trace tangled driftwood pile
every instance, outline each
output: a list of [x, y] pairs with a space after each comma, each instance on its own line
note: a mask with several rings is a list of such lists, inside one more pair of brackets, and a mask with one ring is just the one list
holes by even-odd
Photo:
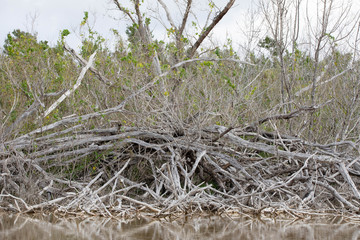
[[[73, 212], [84, 211], [89, 214], [100, 214], [105, 216], [130, 214], [142, 210], [149, 211], [156, 215], [164, 215], [176, 213], [188, 213], [200, 211], [243, 211], [263, 209], [269, 207], [288, 210], [310, 210], [359, 211], [359, 202], [360, 196], [357, 186], [360, 181], [360, 168], [356, 145], [350, 141], [324, 145], [310, 143], [294, 138], [274, 133], [250, 131], [257, 128], [253, 126], [243, 129], [215, 125], [200, 129], [186, 129], [179, 135], [166, 133], [156, 129], [141, 129], [118, 125], [109, 128], [86, 130], [82, 124], [72, 125], [80, 117], [71, 117], [12, 140], [5, 143], [6, 148], [1, 150], [1, 204], [3, 208], [26, 212], [47, 208], [65, 212]], [[94, 153], [102, 155], [93, 171], [67, 178], [57, 177], [56, 171], [71, 172], [68, 167], [78, 168], [86, 163], [84, 159]]]

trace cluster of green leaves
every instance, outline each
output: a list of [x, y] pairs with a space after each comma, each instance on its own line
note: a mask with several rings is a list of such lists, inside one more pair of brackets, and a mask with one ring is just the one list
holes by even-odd
[[55, 93], [68, 88], [69, 84], [65, 79], [69, 79], [72, 73], [76, 70], [74, 65], [70, 57], [65, 55], [62, 46], [59, 44], [54, 47], [50, 47], [46, 41], [38, 41], [35, 35], [19, 30], [15, 30], [7, 35], [4, 46], [4, 51], [2, 55], [0, 78], [0, 95], [1, 103], [4, 112], [11, 115], [9, 124], [12, 122], [34, 102], [37, 98], [48, 105], [50, 99], [45, 98], [45, 94]]

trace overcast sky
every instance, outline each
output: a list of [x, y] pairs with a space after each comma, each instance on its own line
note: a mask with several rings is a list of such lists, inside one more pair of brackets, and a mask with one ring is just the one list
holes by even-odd
[[[123, 35], [128, 23], [122, 19], [115, 20], [111, 17], [119, 17], [119, 11], [115, 7], [111, 0], [0, 0], [0, 46], [2, 47], [7, 34], [15, 29], [20, 29], [25, 31], [38, 33], [38, 40], [47, 40], [51, 44], [55, 44], [59, 37], [59, 32], [64, 29], [68, 29], [72, 33], [65, 39], [73, 48], [78, 49], [80, 43], [79, 30], [79, 26], [85, 11], [89, 12], [89, 23], [94, 26], [94, 30], [104, 37], [110, 39], [109, 44], [111, 43], [111, 28], [117, 29]], [[250, 21], [246, 16], [247, 11], [257, 0], [236, 0], [235, 5], [216, 27], [213, 32], [213, 37], [223, 43], [228, 35], [235, 41], [240, 40], [243, 38], [239, 25], [243, 25]], [[200, 11], [205, 9], [209, 0], [198, 0], [193, 2], [197, 8], [195, 12], [200, 13], [197, 17], [202, 18], [206, 15], [204, 10], [202, 16]], [[158, 39], [163, 38], [165, 33], [157, 30], [164, 28], [158, 23], [154, 23], [151, 28]], [[146, 0], [144, 8], [149, 8], [156, 9], [156, 0]], [[224, 7], [228, 0], [213, 0], [220, 8]], [[354, 12], [359, 10], [360, 0], [354, 0]], [[177, 9], [173, 7], [174, 17], [176, 18]], [[119, 0], [123, 4], [127, 3], [131, 0]], [[337, 2], [347, 1], [350, 0], [338, 0]], [[173, 1], [167, 0], [163, 1], [168, 3]], [[164, 12], [162, 18], [166, 20]], [[311, 0], [308, 2], [317, 2]], [[206, 5], [201, 6], [201, 3]]]
[[[69, 29], [73, 34], [69, 35], [70, 40], [74, 40], [75, 37], [73, 32], [79, 25], [84, 15], [84, 11], [89, 11], [91, 23], [94, 19], [91, 14], [92, 12], [96, 13], [96, 19], [95, 30], [101, 34], [108, 35], [110, 27], [116, 27], [116, 22], [107, 16], [107, 10], [111, 7], [107, 2], [107, 0], [0, 0], [2, 3], [0, 9], [0, 22], [2, 23], [0, 26], [0, 40], [3, 44], [7, 34], [15, 29], [20, 29], [30, 32], [34, 31], [38, 33], [38, 40], [47, 40], [54, 45], [59, 37], [59, 32], [63, 29]], [[33, 20], [35, 16], [35, 22]]]
[[[85, 11], [89, 11], [89, 21], [91, 25], [94, 24], [94, 30], [98, 32], [103, 36], [111, 39], [112, 35], [110, 29], [112, 28], [117, 29], [123, 35], [127, 24], [124, 20], [115, 20], [110, 16], [119, 17], [119, 11], [115, 9], [114, 4], [108, 0], [0, 0], [1, 4], [0, 11], [0, 46], [2, 47], [7, 34], [15, 29], [19, 29], [31, 32], [37, 32], [38, 36], [38, 40], [47, 40], [51, 44], [55, 44], [59, 37], [59, 32], [63, 29], [68, 29], [72, 33], [66, 39], [73, 48], [77, 48], [80, 44], [79, 37], [79, 26]], [[251, 4], [252, 0], [237, 0], [236, 5], [216, 28], [215, 33], [224, 40], [226, 33], [233, 32], [239, 19], [238, 15], [247, 10]], [[225, 6], [227, 0], [216, 0], [220, 7]], [[207, 5], [208, 0], [200, 0]], [[194, 1], [196, 6], [200, 1]], [[152, 30], [156, 30], [156, 24], [153, 28]], [[119, 1], [123, 3], [130, 1]], [[148, 4], [149, 0], [144, 3]], [[161, 28], [158, 22], [159, 28]]]

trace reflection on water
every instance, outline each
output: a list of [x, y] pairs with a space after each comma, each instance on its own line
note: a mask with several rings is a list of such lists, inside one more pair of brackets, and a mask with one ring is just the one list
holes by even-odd
[[340, 217], [323, 220], [306, 220], [297, 221], [263, 220], [244, 217], [240, 218], [231, 219], [227, 217], [208, 217], [194, 218], [189, 220], [161, 221], [143, 218], [129, 221], [124, 221], [107, 219], [89, 218], [80, 220], [78, 219], [69, 219], [57, 218], [53, 216], [39, 217], [29, 217], [4, 214], [0, 214], [0, 239], [45, 239], [49, 240], [76, 239], [134, 239], [139, 240], [152, 239], [156, 240], [165, 239], [187, 239], [191, 240], [200, 239], [207, 239], [205, 240], [218, 239], [224, 240], [231, 239], [333, 239], [339, 239], [343, 240], [347, 239], [360, 240], [360, 224], [355, 222], [351, 223], [346, 222]]

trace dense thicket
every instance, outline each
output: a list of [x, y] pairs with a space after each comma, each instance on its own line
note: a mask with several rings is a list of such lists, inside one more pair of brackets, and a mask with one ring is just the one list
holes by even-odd
[[[360, 181], [359, 142], [359, 64], [356, 47], [343, 50], [339, 47], [343, 40], [334, 38], [335, 33], [322, 28], [309, 45], [301, 45], [297, 37], [285, 38], [286, 29], [280, 23], [288, 18], [280, 10], [288, 6], [276, 5], [280, 22], [269, 27], [268, 36], [257, 39], [258, 45], [241, 57], [235, 52], [231, 41], [222, 46], [204, 46], [200, 49], [185, 34], [181, 24], [178, 28], [173, 23], [169, 29], [169, 39], [164, 41], [151, 38], [148, 30], [149, 18], [143, 19], [140, 10], [134, 2], [135, 13], [131, 12], [114, 1], [119, 10], [134, 21], [128, 27], [126, 40], [114, 31], [118, 39], [114, 51], [105, 47], [103, 38], [87, 25], [87, 13], [81, 25], [87, 27], [79, 54], [66, 45], [67, 30], [63, 31], [56, 46], [50, 46], [45, 42], [37, 40], [37, 36], [17, 29], [7, 36], [0, 58], [0, 130], [1, 206], [8, 209], [31, 211], [38, 208], [51, 206], [63, 211], [82, 210], [110, 215], [115, 211], [123, 213], [144, 207], [158, 214], [167, 214], [175, 211], [261, 209], [268, 206], [295, 210], [306, 209], [358, 210], [360, 197], [357, 187]], [[356, 29], [350, 29], [347, 40], [357, 40]], [[187, 20], [186, 12], [192, 1], [187, 1], [183, 19]], [[273, 15], [269, 12], [265, 12], [266, 19]], [[206, 26], [199, 35], [207, 31]]]

